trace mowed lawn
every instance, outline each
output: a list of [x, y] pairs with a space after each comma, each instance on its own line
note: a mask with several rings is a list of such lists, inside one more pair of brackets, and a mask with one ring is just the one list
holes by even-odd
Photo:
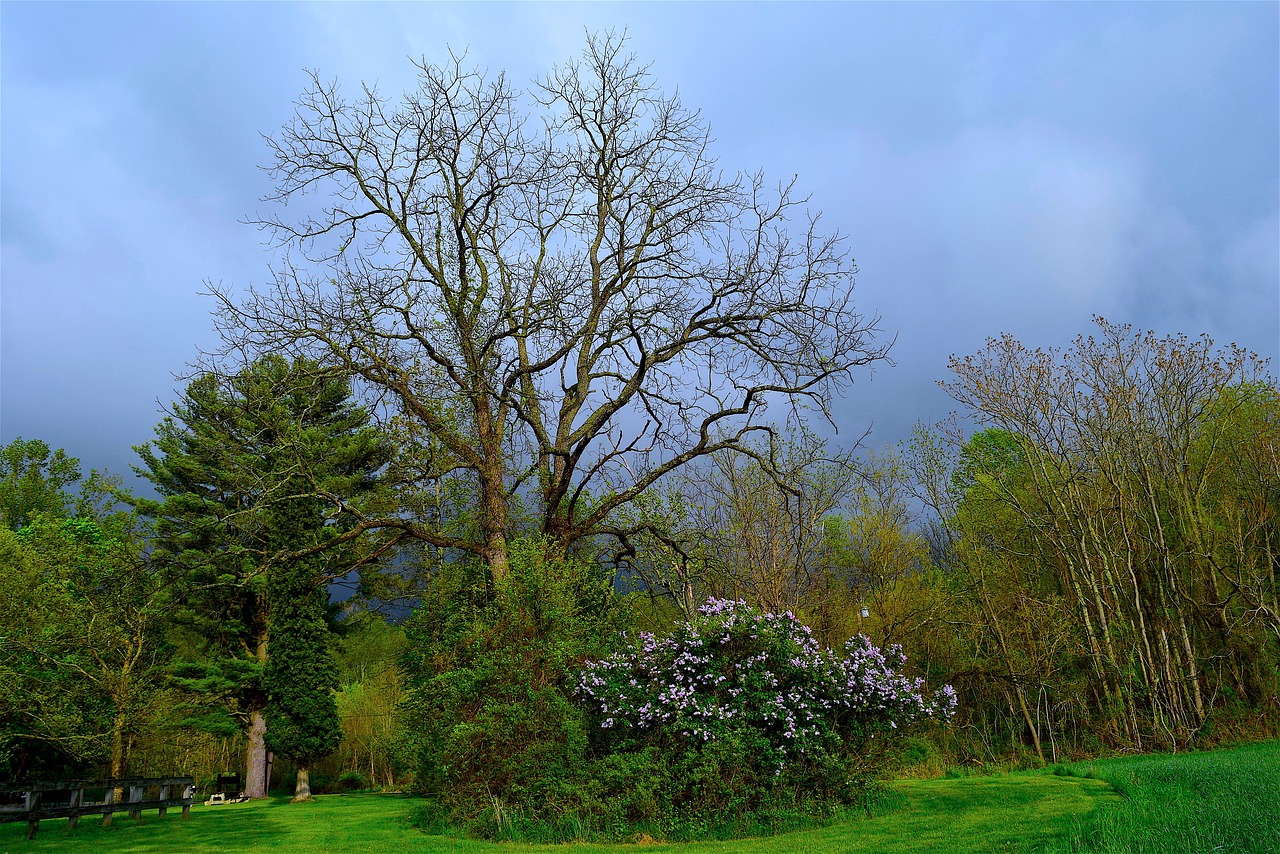
[[[908, 781], [894, 784], [906, 802], [890, 814], [814, 830], [757, 839], [685, 844], [618, 845], [576, 844], [568, 847], [581, 852], [813, 852], [867, 852], [1032, 850], [1049, 841], [1068, 837], [1083, 817], [1099, 805], [1119, 799], [1105, 781], [1035, 774], [950, 780]], [[74, 851], [79, 852], [153, 852], [157, 854], [248, 851], [309, 852], [561, 852], [567, 847], [498, 844], [422, 834], [409, 823], [415, 800], [395, 795], [356, 794], [319, 796], [314, 804], [291, 805], [284, 799], [216, 807], [194, 806], [189, 821], [172, 814], [162, 820], [151, 814], [138, 823], [118, 816], [108, 830], [88, 818], [68, 834], [65, 820], [43, 822], [36, 841], [25, 840], [25, 825], [0, 825], [0, 852]]]
[[25, 840], [25, 824], [0, 825], [0, 854], [49, 851], [86, 852], [152, 852], [156, 854], [253, 851], [292, 852], [566, 852], [748, 852], [815, 854], [846, 852], [977, 852], [1010, 851], [1182, 852], [1189, 851], [1280, 852], [1280, 741], [1223, 751], [1109, 760], [1050, 769], [993, 776], [892, 783], [901, 803], [893, 812], [818, 829], [749, 840], [676, 844], [534, 846], [510, 843], [497, 844], [423, 834], [410, 823], [416, 800], [407, 796], [364, 794], [320, 796], [314, 804], [291, 805], [284, 799], [215, 807], [195, 806], [188, 822], [173, 813], [162, 821], [151, 812], [139, 823], [117, 816], [112, 827], [104, 830], [93, 819], [82, 819], [80, 827], [68, 834], [65, 820], [43, 822], [36, 841]]

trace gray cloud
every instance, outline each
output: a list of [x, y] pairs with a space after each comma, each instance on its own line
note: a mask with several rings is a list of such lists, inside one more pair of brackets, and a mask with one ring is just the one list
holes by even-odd
[[0, 37], [3, 142], [0, 258], [0, 442], [37, 435], [95, 465], [124, 470], [160, 415], [155, 402], [173, 399], [174, 378], [211, 338], [207, 301], [196, 295], [207, 278], [242, 285], [267, 279], [271, 255], [243, 219], [263, 210], [265, 147], [259, 137], [286, 122], [309, 67], [353, 90], [364, 79], [394, 94], [414, 83], [407, 55], [442, 60], [446, 44], [469, 49], [470, 60], [522, 83], [578, 51], [584, 29], [627, 28], [636, 54], [653, 61], [657, 80], [706, 112], [723, 166], [798, 178], [827, 224], [844, 231], [860, 264], [859, 303], [882, 314], [886, 335], [898, 334], [895, 362], [862, 379], [837, 409], [847, 436], [874, 422], [873, 445], [899, 439], [916, 419], [939, 419], [951, 405], [937, 387], [949, 355], [973, 352], [988, 336], [1008, 331], [1038, 345], [1061, 345], [1088, 328], [1092, 313], [1164, 331], [1206, 332], [1280, 358], [1280, 9], [1271, 4], [687, 4], [145, 4], [8, 4]]

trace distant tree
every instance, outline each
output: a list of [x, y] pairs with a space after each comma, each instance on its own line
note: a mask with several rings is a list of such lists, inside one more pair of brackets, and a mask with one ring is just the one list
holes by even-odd
[[408, 740], [399, 727], [396, 713], [406, 689], [405, 673], [400, 664], [407, 649], [407, 639], [403, 626], [389, 623], [379, 615], [368, 612], [357, 612], [346, 617], [338, 626], [339, 638], [335, 653], [339, 666], [340, 690], [336, 698], [343, 731], [335, 773], [355, 772], [374, 785], [394, 786], [403, 763], [403, 748]]
[[[951, 360], [952, 380], [943, 387], [987, 429], [967, 457], [958, 482], [971, 485], [965, 497], [988, 504], [968, 524], [995, 550], [1024, 565], [1038, 561], [1050, 570], [1074, 612], [1081, 648], [1111, 738], [1123, 744], [1180, 746], [1199, 736], [1221, 686], [1250, 691], [1238, 676], [1261, 648], [1274, 673], [1276, 647], [1262, 634], [1259, 605], [1274, 603], [1274, 561], [1258, 560], [1272, 540], [1267, 481], [1274, 469], [1267, 404], [1277, 399], [1264, 362], [1238, 346], [1216, 347], [1210, 339], [1140, 332], [1096, 318], [1099, 331], [1064, 350], [1030, 349], [1006, 334], [976, 354]], [[1251, 484], [1252, 497], [1219, 503], [1239, 462], [1242, 470], [1266, 474]], [[1219, 514], [1229, 507], [1251, 509], [1244, 529]], [[1007, 523], [999, 530], [982, 525], [998, 504]], [[1259, 564], [1271, 564], [1260, 589], [1252, 584]], [[1016, 469], [1016, 481], [1002, 477]]]
[[[246, 791], [252, 798], [267, 796], [266, 710], [269, 692], [263, 681], [269, 641], [282, 639], [272, 628], [271, 572], [277, 567], [290, 567], [295, 553], [330, 546], [348, 533], [351, 519], [342, 512], [356, 496], [369, 495], [387, 450], [380, 434], [368, 426], [369, 413], [352, 401], [347, 379], [308, 361], [265, 356], [226, 380], [206, 373], [193, 380], [169, 416], [157, 426], [154, 442], [136, 448], [144, 464], [137, 472], [153, 482], [163, 499], [137, 502], [141, 511], [156, 521], [157, 559], [175, 577], [176, 617], [207, 643], [206, 661], [185, 663], [179, 674], [187, 688], [228, 705], [248, 732]], [[305, 559], [309, 596], [322, 596], [325, 582], [346, 574], [370, 555], [348, 544]], [[303, 520], [278, 508], [304, 503], [310, 515]], [[215, 727], [223, 726], [219, 715], [203, 715]], [[301, 527], [281, 529], [282, 520]]]
[[686, 619], [692, 619], [707, 596], [742, 598], [755, 606], [777, 612], [819, 604], [825, 595], [827, 560], [824, 548], [824, 522], [853, 494], [858, 475], [853, 450], [836, 450], [803, 427], [773, 441], [761, 441], [745, 445], [750, 455], [723, 450], [689, 465], [669, 478], [665, 496], [647, 496], [619, 517], [620, 526], [644, 531], [640, 536], [623, 536], [624, 551], [615, 558], [651, 592], [665, 594], [678, 606]]
[[82, 478], [79, 460], [68, 456], [63, 449], [51, 450], [48, 444], [38, 439], [28, 440], [18, 437], [6, 446], [0, 447], [0, 524], [15, 530], [29, 523], [37, 512], [64, 517], [71, 509], [75, 499], [67, 489]]
[[[929, 546], [907, 492], [905, 467], [899, 455], [889, 452], [866, 455], [859, 463], [859, 475], [849, 488], [850, 494], [841, 514], [830, 518], [826, 526], [828, 559], [835, 591], [845, 592], [843, 597], [828, 595], [835, 605], [843, 605], [860, 616], [856, 625], [847, 625], [846, 631], [869, 634], [878, 644], [889, 647], [905, 641], [914, 627], [929, 619], [935, 602], [919, 595], [914, 582], [930, 565]], [[864, 608], [873, 616], [871, 622], [860, 614]]]

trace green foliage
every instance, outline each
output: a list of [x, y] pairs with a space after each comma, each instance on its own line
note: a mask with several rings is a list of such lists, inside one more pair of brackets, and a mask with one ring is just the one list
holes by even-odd
[[[175, 619], [199, 642], [175, 682], [187, 692], [192, 708], [184, 723], [207, 731], [223, 729], [228, 713], [244, 727], [260, 719], [271, 689], [263, 671], [268, 661], [268, 639], [274, 655], [316, 655], [325, 661], [278, 663], [275, 692], [289, 708], [279, 713], [281, 753], [315, 758], [332, 750], [327, 737], [303, 734], [309, 720], [331, 735], [334, 731], [331, 691], [336, 685], [328, 649], [326, 582], [344, 574], [365, 555], [357, 542], [336, 544], [350, 533], [355, 521], [348, 508], [374, 494], [375, 474], [390, 453], [380, 432], [369, 426], [369, 412], [352, 401], [346, 377], [307, 360], [267, 355], [228, 377], [206, 372], [191, 382], [149, 444], [135, 448], [144, 463], [137, 471], [155, 484], [162, 500], [136, 502], [155, 523], [155, 561], [164, 567], [176, 590]], [[304, 700], [294, 692], [314, 691], [322, 699]], [[272, 624], [284, 620], [278, 637]], [[298, 561], [298, 552], [313, 552]]]
[[79, 772], [100, 768], [119, 775], [129, 766], [131, 745], [153, 724], [149, 709], [158, 692], [169, 648], [164, 641], [167, 593], [143, 552], [135, 521], [127, 514], [110, 514], [97, 518], [62, 518], [37, 513], [16, 533], [0, 527], [0, 632], [0, 775]]
[[339, 683], [346, 685], [372, 680], [389, 671], [394, 672], [408, 644], [403, 627], [391, 623], [378, 614], [365, 611], [358, 611], [349, 615], [334, 626], [336, 637], [335, 656], [339, 671]]
[[327, 604], [324, 587], [316, 584], [315, 570], [304, 560], [272, 568], [270, 575], [271, 620], [271, 641], [264, 676], [268, 699], [266, 742], [268, 748], [304, 768], [335, 750], [343, 737], [333, 693], [338, 688], [337, 669], [329, 644], [330, 631], [326, 621]]
[[[949, 717], [955, 694], [948, 689], [931, 700], [920, 693], [921, 683], [898, 674], [903, 661], [899, 650], [879, 651], [865, 637], [853, 638], [840, 650], [823, 649], [792, 614], [766, 614], [743, 603], [712, 599], [700, 608], [697, 617], [663, 640], [643, 633], [623, 649], [602, 660], [590, 662], [580, 678], [580, 691], [600, 729], [598, 747], [611, 755], [604, 763], [616, 772], [618, 756], [635, 752], [645, 759], [634, 767], [647, 779], [661, 781], [653, 799], [643, 802], [650, 812], [629, 819], [664, 826], [664, 835], [736, 834], [779, 821], [822, 818], [843, 807], [863, 801], [883, 759], [883, 747], [911, 723], [932, 716]], [[604, 792], [605, 800], [624, 799], [636, 807], [630, 793], [644, 790], [643, 781], [602, 773], [618, 787]]]
[[369, 778], [357, 771], [347, 771], [340, 775], [334, 782], [334, 788], [340, 791], [356, 791], [365, 790], [370, 788], [370, 782]]
[[[1239, 736], [1275, 733], [1280, 637], [1273, 556], [1280, 546], [1280, 393], [1270, 381], [1239, 381], [1250, 372], [1244, 356], [1219, 357], [1184, 341], [1131, 340], [1103, 325], [1127, 357], [1114, 361], [1085, 344], [1054, 368], [1078, 394], [1052, 405], [1015, 381], [981, 414], [992, 427], [974, 434], [957, 452], [950, 470], [950, 505], [939, 501], [947, 543], [947, 630], [921, 630], [951, 639], [950, 649], [935, 644], [934, 665], [949, 670], [964, 697], [971, 752], [989, 763], [999, 756], [1045, 761], [1123, 746], [1213, 744], [1220, 721]], [[1032, 369], [1011, 358], [989, 367], [988, 374]], [[1244, 717], [1225, 714], [1242, 702], [1252, 710]], [[1049, 370], [1050, 355], [1038, 354], [1035, 370]], [[1183, 673], [1181, 678], [1153, 677], [1156, 672]], [[990, 376], [976, 389], [991, 393]]]
[[1003, 488], [1008, 488], [1010, 479], [1025, 475], [1026, 461], [1017, 437], [1009, 432], [998, 428], [990, 428], [976, 432], [970, 437], [961, 450], [959, 462], [951, 477], [951, 487], [957, 501], [972, 496], [977, 492], [998, 492]]
[[219, 657], [194, 661], [183, 659], [172, 661], [169, 671], [169, 682], [180, 690], [185, 699], [178, 709], [182, 716], [178, 725], [219, 736], [228, 737], [238, 734], [243, 728], [242, 723], [232, 711], [237, 708], [235, 699], [246, 694], [265, 696], [265, 688], [262, 684], [263, 664], [253, 659]]
[[[599, 660], [625, 623], [621, 604], [594, 570], [574, 560], [548, 559], [543, 541], [520, 540], [509, 580], [486, 597], [478, 595], [473, 573], [483, 575], [483, 568], [460, 564], [436, 579], [437, 586], [407, 625], [410, 692], [403, 709], [405, 730], [416, 735], [417, 785], [439, 809], [426, 819], [434, 827], [447, 825], [492, 838], [552, 841], [629, 838], [640, 832], [667, 838], [727, 837], [766, 832], [828, 820], [849, 803], [864, 803], [872, 793], [863, 754], [855, 761], [816, 740], [808, 754], [789, 756], [781, 775], [776, 762], [787, 727], [783, 706], [764, 704], [757, 725], [722, 727], [710, 742], [657, 731], [648, 738], [599, 727], [606, 713], [588, 715], [573, 696], [575, 678], [586, 659]], [[813, 644], [778, 627], [772, 632], [760, 629], [778, 643], [770, 662], [785, 670], [790, 659]], [[864, 740], [875, 730], [882, 739], [892, 728], [887, 720], [874, 727], [857, 712], [849, 717]], [[749, 659], [764, 641], [732, 648]], [[767, 685], [752, 682], [754, 692], [773, 696]], [[780, 713], [774, 724], [766, 721], [771, 709]], [[900, 680], [907, 691], [916, 683]]]
[[407, 642], [403, 628], [389, 623], [380, 615], [368, 612], [356, 612], [333, 624], [332, 648], [337, 669], [339, 688], [334, 697], [343, 735], [338, 751], [315, 765], [315, 772], [331, 775], [339, 784], [345, 775], [358, 774], [366, 783], [358, 788], [394, 788], [405, 781], [415, 762], [405, 762], [403, 746], [407, 738], [395, 713], [406, 690], [406, 681], [398, 663], [406, 651]]
[[[261, 618], [262, 583], [258, 570], [277, 555], [321, 543], [350, 527], [352, 519], [333, 504], [372, 492], [375, 472], [389, 454], [380, 433], [369, 426], [369, 413], [351, 401], [348, 380], [312, 362], [265, 356], [227, 379], [208, 372], [192, 381], [170, 415], [156, 427], [156, 440], [135, 449], [144, 463], [137, 472], [153, 482], [163, 501], [137, 501], [143, 512], [156, 521], [157, 559], [190, 577], [185, 587], [205, 594], [191, 602], [193, 619], [228, 649], [244, 644]], [[291, 539], [281, 540], [273, 534], [273, 506], [305, 499], [311, 514], [306, 534], [296, 530]], [[339, 576], [349, 567], [352, 556], [346, 553], [316, 567]], [[323, 513], [328, 524], [309, 524]]]
[[589, 776], [587, 769], [588, 732], [584, 710], [568, 696], [574, 671], [587, 659], [601, 654], [623, 625], [625, 610], [595, 568], [577, 559], [548, 557], [544, 540], [513, 540], [511, 574], [487, 593], [476, 581], [487, 575], [483, 567], [469, 562], [452, 565], [434, 579], [432, 589], [405, 627], [411, 645], [405, 660], [410, 688], [403, 712], [404, 727], [417, 735], [409, 748], [417, 757], [415, 786], [442, 804], [453, 822], [493, 836], [503, 832], [503, 815], [519, 815], [542, 822], [570, 814], [579, 807]]
[[28, 524], [40, 513], [64, 517], [71, 509], [74, 501], [67, 489], [81, 479], [80, 460], [68, 456], [63, 449], [51, 450], [47, 443], [37, 439], [27, 440], [18, 437], [6, 446], [0, 447], [0, 525], [16, 530]]

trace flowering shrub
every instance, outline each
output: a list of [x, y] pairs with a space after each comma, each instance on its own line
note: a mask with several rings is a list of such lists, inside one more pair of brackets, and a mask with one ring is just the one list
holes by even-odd
[[899, 646], [880, 651], [864, 636], [853, 637], [838, 650], [823, 649], [793, 614], [766, 614], [742, 601], [711, 599], [699, 609], [699, 616], [663, 640], [643, 632], [622, 651], [588, 664], [578, 679], [578, 695], [596, 715], [610, 749], [615, 752], [653, 747], [678, 754], [732, 745], [739, 772], [752, 770], [797, 782], [829, 787], [841, 776], [846, 786], [869, 770], [869, 758], [894, 730], [927, 719], [948, 720], [956, 707], [956, 694], [949, 685], [933, 695], [924, 694], [922, 681], [899, 674], [905, 658]]

